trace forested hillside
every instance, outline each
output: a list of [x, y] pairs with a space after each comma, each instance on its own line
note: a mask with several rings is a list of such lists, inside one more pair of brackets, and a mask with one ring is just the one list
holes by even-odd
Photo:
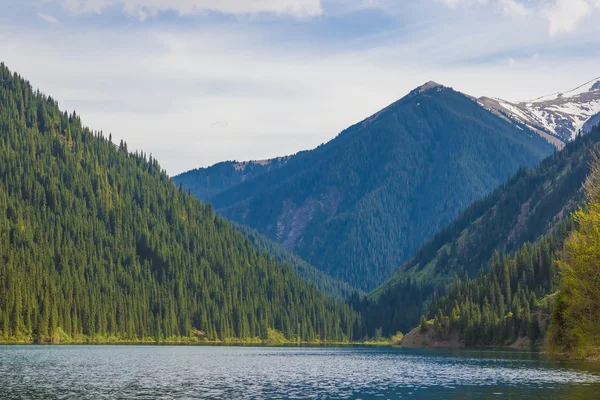
[[257, 248], [267, 252], [281, 262], [290, 265], [298, 277], [302, 278], [306, 282], [313, 283], [325, 294], [336, 299], [342, 300], [346, 300], [354, 294], [363, 294], [365, 293], [344, 282], [332, 278], [306, 262], [296, 255], [283, 249], [280, 245], [261, 235], [256, 231], [246, 226], [233, 223], [234, 227], [241, 233]]
[[515, 172], [520, 165], [533, 166], [553, 151], [553, 147], [533, 132], [516, 126], [489, 112], [469, 97], [431, 82], [369, 118], [347, 129], [332, 141], [313, 150], [300, 153], [288, 159], [285, 164], [245, 181], [211, 197], [216, 209], [227, 218], [252, 227], [329, 275], [364, 290], [372, 290], [386, 279], [432, 235], [448, 223], [473, 201], [485, 195]]
[[[484, 297], [480, 295], [494, 277], [485, 275], [474, 281], [465, 281], [464, 276], [477, 277], [481, 269], [486, 273], [490, 271], [490, 261], [496, 251], [502, 254], [503, 262], [512, 259], [514, 251], [520, 251], [516, 257], [544, 259], [544, 264], [535, 263], [535, 271], [553, 268], [547, 261], [548, 253], [555, 259], [556, 244], [567, 234], [569, 216], [584, 200], [582, 186], [590, 170], [591, 151], [597, 148], [600, 141], [600, 129], [596, 128], [588, 134], [577, 138], [563, 149], [546, 159], [536, 168], [529, 171], [522, 169], [483, 200], [475, 202], [453, 222], [437, 234], [425, 245], [383, 285], [370, 294], [370, 298], [359, 304], [355, 302], [355, 308], [363, 310], [370, 331], [382, 326], [385, 334], [392, 334], [399, 330], [406, 331], [416, 325], [419, 312], [427, 315], [434, 295], [443, 296], [450, 284], [456, 285], [456, 278], [463, 280], [459, 285], [463, 294], [473, 290], [474, 284], [479, 292], [476, 298], [470, 296], [470, 301], [482, 310]], [[546, 282], [535, 276], [533, 281], [520, 282], [525, 266], [518, 262], [510, 270], [512, 293], [520, 292], [514, 285], [519, 285], [527, 298], [535, 291], [537, 298], [551, 292], [552, 288], [547, 286], [548, 278], [544, 272], [539, 272]], [[408, 282], [413, 290], [421, 293], [416, 301], [405, 293]], [[504, 310], [510, 310], [514, 299], [505, 299]], [[444, 314], [453, 304], [438, 305]], [[451, 303], [455, 299], [461, 304], [465, 296], [449, 297]], [[527, 243], [537, 243], [533, 248], [522, 248]], [[548, 246], [540, 246], [540, 240], [545, 237]], [[493, 312], [501, 311], [499, 299], [496, 308]], [[501, 277], [496, 277], [502, 288]], [[524, 296], [519, 295], [521, 305]]]
[[115, 146], [110, 138], [83, 127], [79, 116], [60, 111], [55, 100], [42, 94], [2, 64], [0, 68], [0, 254], [0, 341], [44, 341], [71, 338], [81, 340], [134, 340], [146, 338], [157, 340], [192, 336], [209, 339], [266, 338], [273, 327], [292, 340], [346, 340], [360, 334], [353, 328], [360, 325], [358, 316], [348, 306], [325, 297], [315, 286], [306, 284], [293, 273], [290, 267], [257, 250], [223, 218], [215, 215], [211, 206], [203, 204], [170, 181], [155, 159], [142, 153], [130, 154], [125, 143]]
[[600, 223], [600, 161], [595, 148], [591, 152], [591, 170], [585, 181], [585, 195], [584, 208], [579, 208], [567, 217], [552, 234], [535, 245], [526, 244], [511, 257], [495, 253], [491, 260], [490, 273], [484, 274], [482, 270], [477, 279], [471, 280], [467, 277], [454, 283], [449, 290], [448, 295], [434, 300], [428, 315], [434, 319], [435, 334], [439, 337], [444, 337], [454, 330], [459, 331], [461, 341], [467, 345], [509, 345], [519, 338], [527, 337], [533, 343], [545, 337], [550, 323], [549, 338], [554, 351], [564, 352], [581, 357], [598, 355], [600, 346], [600, 314], [598, 306], [600, 298], [598, 264], [600, 260], [600, 236], [598, 230]]
[[574, 215], [575, 227], [566, 239], [558, 264], [560, 275], [560, 284], [553, 310], [549, 339], [552, 350], [570, 354], [581, 358], [592, 357], [596, 359], [600, 354], [600, 209], [600, 159], [599, 152], [594, 152], [592, 170], [585, 183], [586, 202]]
[[475, 279], [469, 278], [467, 273], [461, 280], [457, 277], [445, 296], [434, 300], [429, 313], [429, 318], [434, 319], [435, 334], [442, 339], [454, 330], [458, 331], [460, 340], [466, 345], [504, 346], [514, 343], [517, 339], [527, 337], [532, 344], [543, 338], [549, 324], [557, 276], [556, 257], [571, 223], [568, 219], [555, 235], [543, 239], [536, 245], [526, 244], [513, 255], [495, 253], [490, 264], [490, 272], [486, 273], [482, 269]]

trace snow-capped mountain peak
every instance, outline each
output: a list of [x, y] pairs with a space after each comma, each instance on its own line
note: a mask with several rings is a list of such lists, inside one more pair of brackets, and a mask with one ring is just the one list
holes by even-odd
[[571, 99], [596, 91], [600, 91], [600, 78], [597, 78], [582, 85], [568, 92], [562, 93], [555, 93], [551, 95], [544, 96], [533, 100], [529, 103], [543, 103], [543, 102], [560, 100]]
[[511, 102], [496, 98], [490, 98], [484, 97], [479, 99], [480, 104], [492, 111], [514, 122], [525, 125], [537, 132], [560, 148], [566, 142], [574, 138], [579, 131], [587, 131], [595, 123], [600, 122], [600, 77], [586, 83], [568, 92], [556, 93], [525, 102]]

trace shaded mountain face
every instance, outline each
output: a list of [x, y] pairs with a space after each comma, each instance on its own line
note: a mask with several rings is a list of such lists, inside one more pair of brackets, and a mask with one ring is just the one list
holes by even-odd
[[[572, 225], [571, 213], [581, 205], [584, 199], [582, 186], [590, 170], [591, 152], [598, 151], [600, 144], [600, 128], [596, 127], [588, 135], [584, 135], [567, 144], [563, 150], [552, 155], [531, 171], [521, 170], [484, 199], [475, 202], [450, 224], [439, 232], [430, 240], [385, 283], [370, 294], [368, 304], [356, 308], [365, 311], [367, 324], [370, 331], [382, 327], [386, 333], [410, 329], [418, 323], [419, 316], [427, 313], [427, 305], [435, 293], [439, 296], [443, 295], [448, 285], [465, 276], [476, 278], [480, 270], [489, 271], [490, 261], [496, 251], [507, 255], [528, 253], [522, 247], [527, 243], [535, 243], [538, 252], [544, 248], [543, 239], [548, 239], [547, 244], [565, 237]], [[536, 264], [535, 279], [527, 282], [530, 287], [539, 287], [543, 290], [537, 293], [550, 293], [552, 280], [542, 273], [537, 282], [538, 273], [544, 269], [542, 265]], [[519, 264], [514, 269], [522, 268], [523, 261], [517, 257]], [[514, 285], [522, 277], [517, 276]], [[545, 262], [546, 273], [549, 263]], [[472, 297], [473, 302], [479, 301]]]
[[376, 294], [386, 290], [395, 283], [409, 278], [416, 282], [424, 283], [443, 284], [452, 279], [455, 274], [462, 276], [467, 271], [472, 277], [491, 257], [494, 251], [509, 253], [519, 248], [526, 242], [533, 242], [553, 231], [559, 223], [581, 204], [583, 199], [581, 188], [589, 171], [590, 155], [600, 141], [600, 129], [596, 128], [589, 134], [569, 144], [562, 150], [546, 159], [536, 168], [530, 171], [521, 168], [515, 175], [485, 198], [475, 202], [450, 224], [435, 235], [409, 260], [401, 266], [389, 280], [372, 294]]
[[568, 141], [574, 139], [579, 131], [589, 132], [595, 121], [600, 121], [600, 77], [568, 92], [549, 95], [534, 100], [522, 102], [511, 102], [496, 98], [483, 97], [478, 100], [483, 106], [498, 114], [518, 124], [524, 125], [535, 131], [560, 148]]
[[532, 166], [553, 151], [553, 146], [529, 129], [518, 127], [483, 108], [474, 100], [449, 88], [430, 82], [387, 108], [344, 131], [332, 141], [313, 150], [299, 153], [289, 158], [284, 164], [222, 191], [210, 198], [217, 210], [227, 218], [254, 228], [331, 276], [366, 290], [371, 290], [380, 284], [428, 238], [451, 220], [472, 201], [485, 195], [518, 169], [520, 165]]

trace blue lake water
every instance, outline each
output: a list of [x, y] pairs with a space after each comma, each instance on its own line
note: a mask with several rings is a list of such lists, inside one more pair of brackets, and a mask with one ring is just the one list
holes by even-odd
[[596, 364], [551, 360], [534, 353], [495, 351], [453, 351], [358, 347], [283, 347], [133, 346], [0, 346], [0, 399], [288, 399], [397, 399], [416, 398], [439, 399], [487, 398], [542, 399], [600, 399], [600, 366]]

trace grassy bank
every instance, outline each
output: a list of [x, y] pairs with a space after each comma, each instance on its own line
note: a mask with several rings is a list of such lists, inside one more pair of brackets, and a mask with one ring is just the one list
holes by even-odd
[[274, 329], [268, 329], [267, 338], [254, 337], [252, 338], [242, 338], [212, 339], [205, 337], [199, 332], [193, 335], [185, 337], [179, 336], [164, 338], [145, 337], [141, 338], [135, 337], [129, 338], [107, 335], [98, 335], [94, 336], [78, 335], [71, 336], [65, 333], [61, 328], [57, 328], [52, 336], [40, 338], [31, 336], [15, 337], [4, 337], [0, 335], [0, 344], [54, 344], [58, 345], [81, 344], [93, 344], [97, 345], [110, 344], [151, 345], [149, 344], [180, 345], [295, 345], [361, 345], [384, 346], [392, 345], [392, 340], [385, 338], [381, 338], [376, 340], [352, 341], [324, 341], [316, 338], [308, 341], [299, 339], [291, 340], [286, 338], [283, 333]]

